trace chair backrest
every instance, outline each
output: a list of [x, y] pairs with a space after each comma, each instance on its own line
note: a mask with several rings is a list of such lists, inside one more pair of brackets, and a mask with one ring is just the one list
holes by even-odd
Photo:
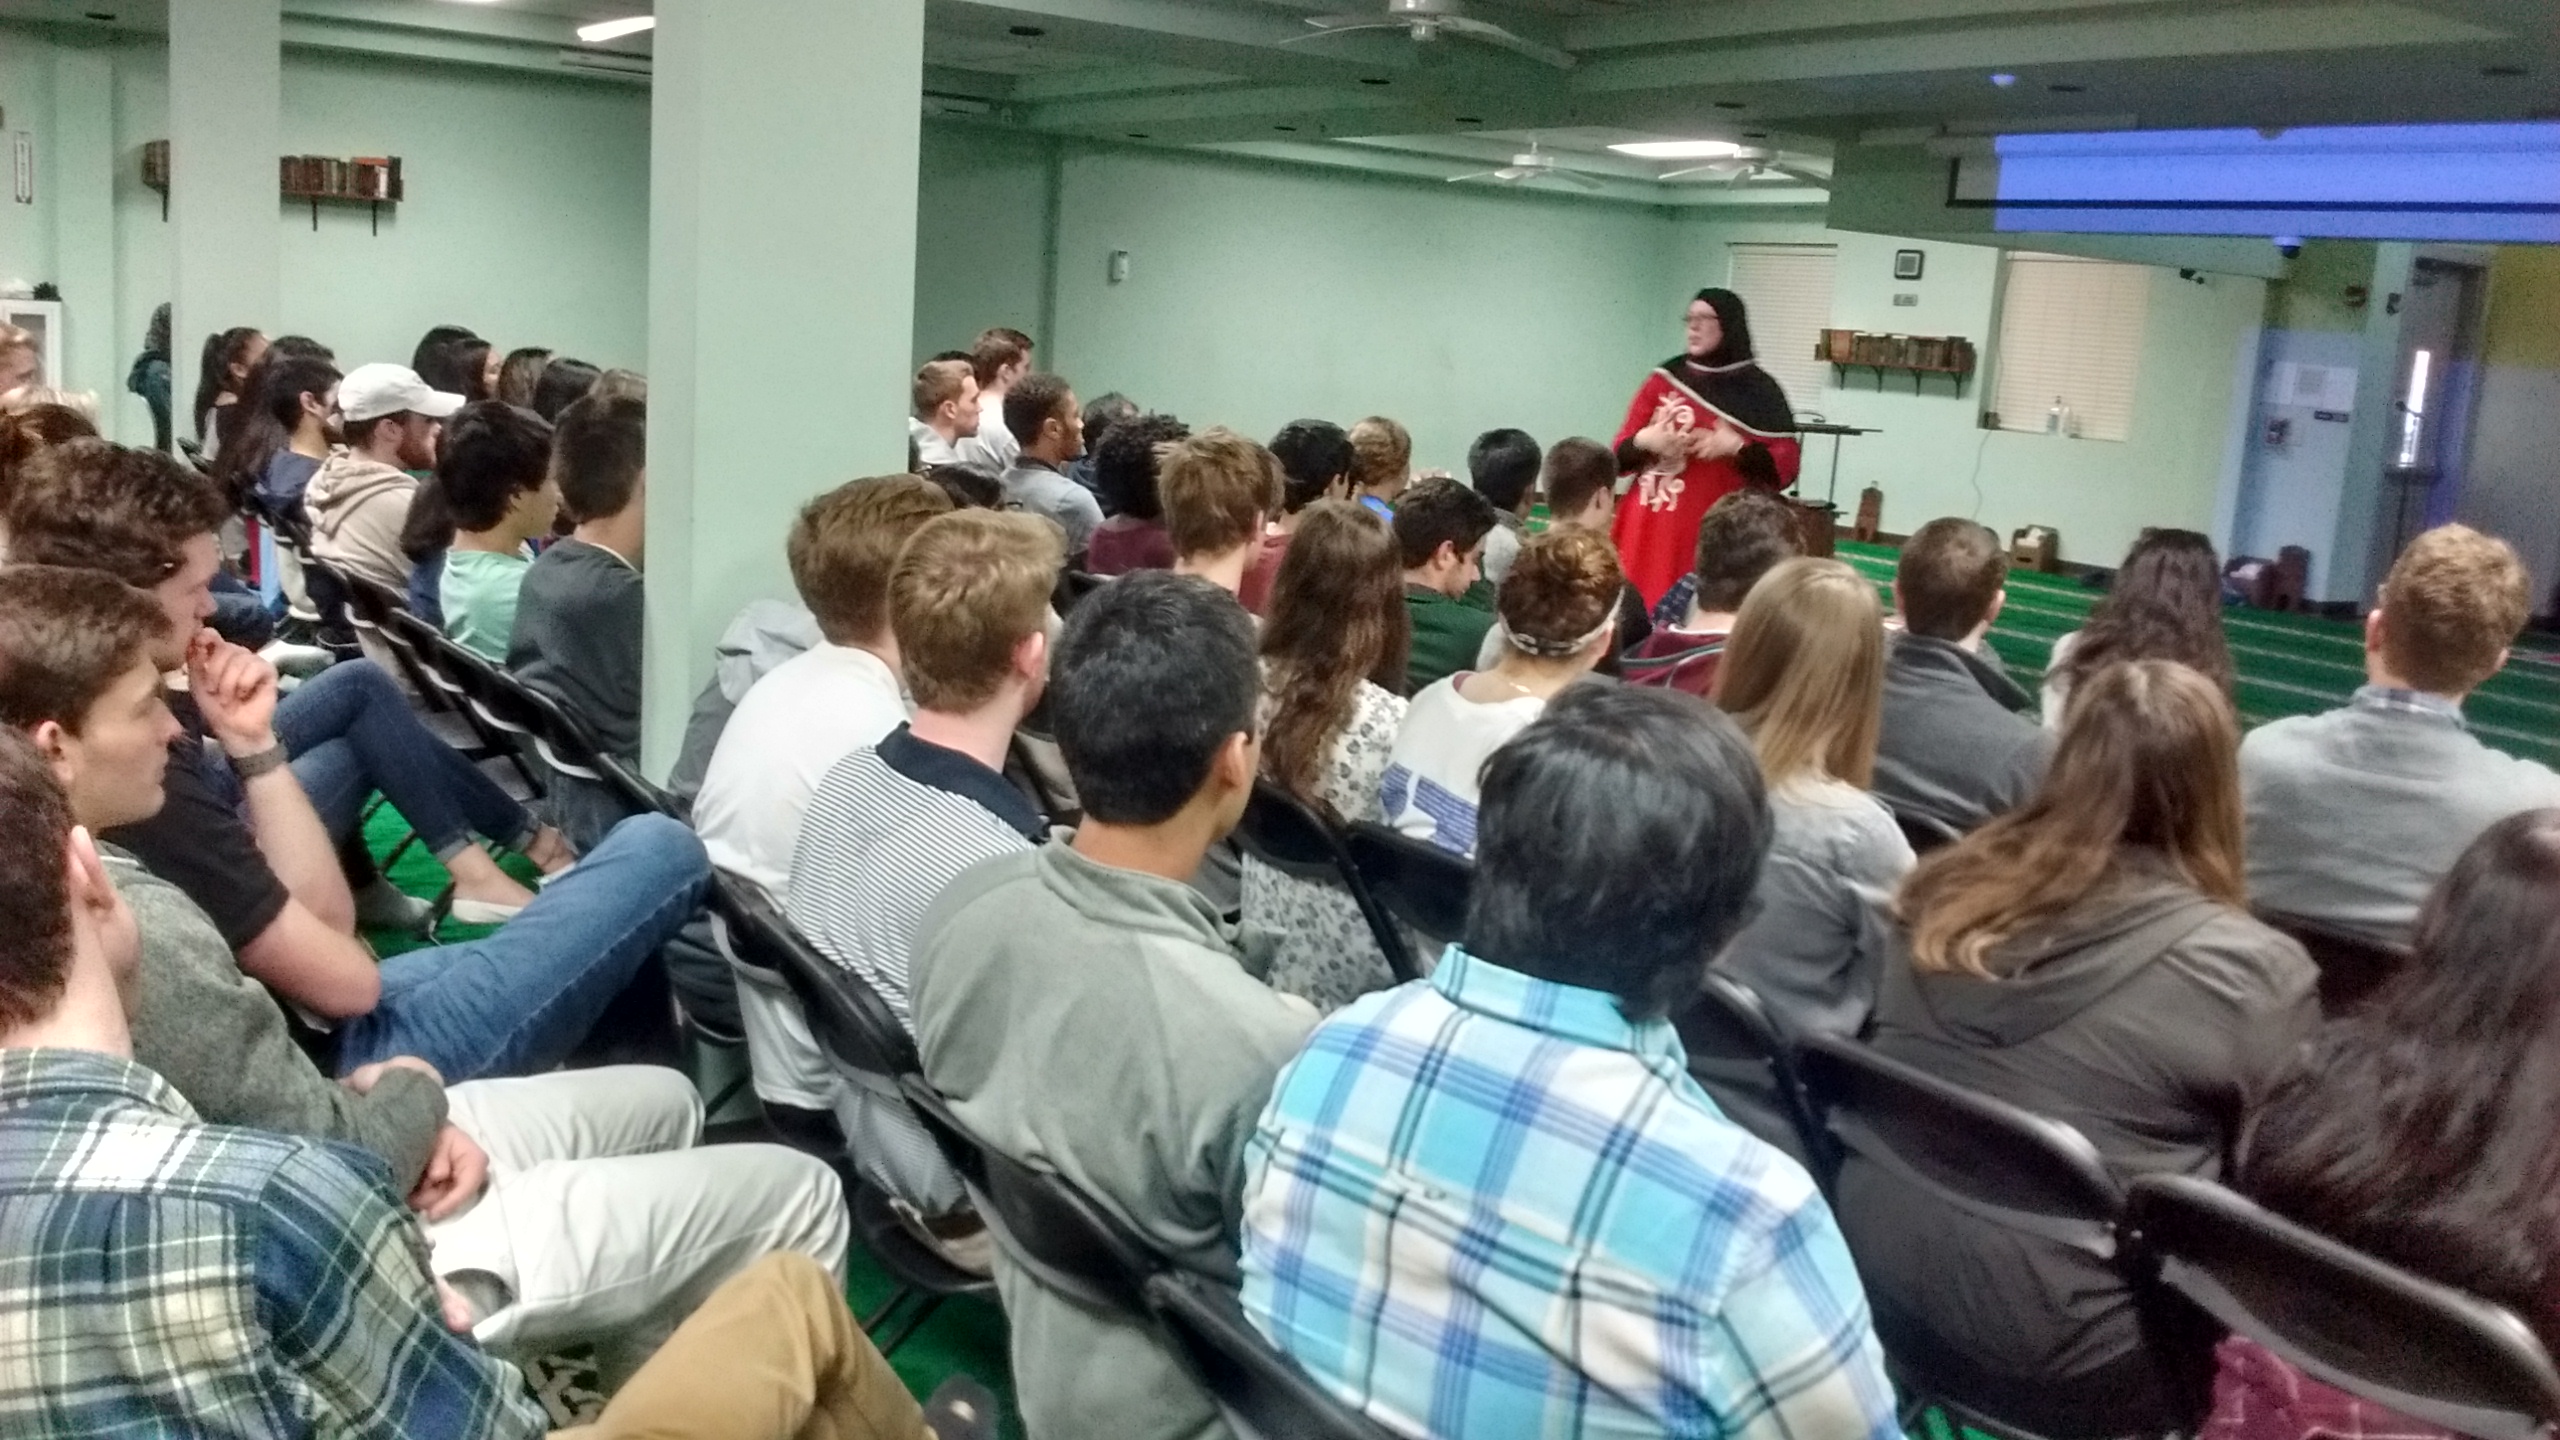
[[2119, 1234], [2126, 1196], [2092, 1143], [2073, 1126], [1945, 1081], [1840, 1036], [1810, 1035], [1798, 1042], [1797, 1063], [1806, 1093], [1835, 1143], [1851, 1156], [1869, 1160], [1932, 1198], [1997, 1225], [2068, 1245], [2109, 1261], [2123, 1260]]
[[1390, 1433], [1322, 1388], [1248, 1322], [1234, 1293], [1199, 1276], [1177, 1269], [1149, 1277], [1144, 1290], [1148, 1304], [1241, 1440], [1382, 1440]]
[[1398, 981], [1414, 978], [1420, 973], [1410, 944], [1353, 859], [1346, 836], [1321, 814], [1268, 778], [1258, 778], [1234, 837], [1248, 855], [1286, 875], [1338, 886], [1351, 895]]
[[914, 1043], [883, 999], [859, 975], [818, 953], [759, 886], [724, 873], [714, 872], [715, 907], [729, 936], [732, 956], [745, 965], [779, 975], [800, 1004], [815, 1040], [832, 1061], [848, 1069], [890, 1081], [920, 1071]]
[[1932, 817], [1914, 812], [1894, 810], [1891, 815], [1915, 854], [1924, 854], [1953, 844], [1962, 838], [1961, 832], [1947, 823]]
[[978, 1139], [921, 1075], [907, 1075], [899, 1083], [911, 1107], [968, 1187], [975, 1206], [1008, 1256], [1049, 1287], [1090, 1304], [1140, 1315], [1147, 1314], [1143, 1288], [1147, 1277], [1168, 1267], [1167, 1262], [1076, 1186], [1058, 1174], [1020, 1162]]
[[[1691, 1074], [1723, 1102], [1738, 1097], [1748, 1103], [1724, 1105], [1729, 1113], [1772, 1102], [1777, 1112], [1768, 1119], [1785, 1132], [1761, 1137], [1795, 1152], [1828, 1194], [1836, 1156], [1829, 1136], [1806, 1094], [1795, 1060], [1795, 1052], [1758, 992], [1729, 974], [1711, 969], [1706, 973], [1698, 999], [1672, 1016], [1687, 1055]], [[1752, 1115], [1732, 1113], [1736, 1122], [1756, 1131]]]
[[1473, 861], [1373, 822], [1353, 825], [1346, 842], [1355, 866], [1388, 913], [1433, 940], [1448, 941], [1462, 938], [1473, 875]]
[[2300, 943], [2318, 968], [2322, 1013], [2334, 1018], [2363, 1002], [2404, 967], [2410, 956], [2404, 947], [2387, 945], [2308, 917], [2269, 910], [2258, 910], [2256, 918]]
[[2131, 1218], [2160, 1267], [2160, 1280], [2231, 1328], [2318, 1379], [2416, 1420], [2487, 1440], [2539, 1440], [2560, 1428], [2560, 1371], [2530, 1329], [2511, 1311], [2404, 1271], [2284, 1219], [2219, 1185], [2184, 1176], [2149, 1176], [2132, 1186]]

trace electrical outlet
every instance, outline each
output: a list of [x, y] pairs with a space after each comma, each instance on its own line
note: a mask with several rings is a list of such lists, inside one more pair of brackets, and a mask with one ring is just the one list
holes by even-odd
[[1896, 307], [1916, 307], [1919, 301], [1918, 294], [1910, 292], [1901, 292], [1893, 295], [1892, 304]]

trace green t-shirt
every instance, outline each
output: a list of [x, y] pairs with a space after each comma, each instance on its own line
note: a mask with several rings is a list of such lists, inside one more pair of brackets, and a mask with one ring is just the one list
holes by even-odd
[[505, 664], [515, 619], [519, 587], [531, 563], [530, 556], [455, 548], [447, 553], [440, 592], [445, 632], [459, 644], [496, 664]]
[[1491, 610], [1409, 584], [1405, 594], [1412, 625], [1408, 667], [1408, 685], [1414, 694], [1443, 677], [1474, 666], [1485, 637], [1496, 618]]

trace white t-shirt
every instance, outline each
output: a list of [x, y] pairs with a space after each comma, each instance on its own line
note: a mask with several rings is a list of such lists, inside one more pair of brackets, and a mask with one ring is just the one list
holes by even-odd
[[1457, 685], [1471, 673], [1462, 671], [1428, 686], [1414, 697], [1390, 754], [1379, 797], [1386, 824], [1406, 835], [1472, 858], [1476, 848], [1476, 814], [1480, 798], [1478, 775], [1487, 756], [1542, 715], [1546, 699], [1528, 696], [1489, 702], [1472, 701], [1458, 694]]
[[1020, 446], [1002, 418], [1000, 405], [981, 404], [980, 426], [975, 436], [962, 437], [954, 447], [961, 462], [985, 465], [1001, 474], [1019, 464]]
[[[791, 865], [811, 798], [826, 775], [853, 750], [874, 745], [910, 717], [897, 676], [885, 662], [867, 651], [823, 642], [776, 667], [750, 686], [723, 730], [694, 805], [693, 824], [714, 866], [762, 886], [779, 906], [787, 906]], [[792, 996], [741, 983], [738, 994], [756, 1092], [764, 1100], [810, 1109], [830, 1109], [840, 1086]]]

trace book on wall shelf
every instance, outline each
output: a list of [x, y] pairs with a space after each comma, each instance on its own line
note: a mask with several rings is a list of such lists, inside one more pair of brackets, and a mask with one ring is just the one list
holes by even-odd
[[1874, 370], [1880, 390], [1887, 370], [1912, 374], [1916, 393], [1922, 376], [1935, 374], [1953, 377], [1959, 395], [1977, 367], [1977, 354], [1971, 341], [1963, 337], [1921, 336], [1867, 333], [1848, 329], [1825, 329], [1816, 347], [1816, 357], [1839, 369], [1858, 368]]
[[[406, 197], [400, 157], [362, 156], [350, 158], [303, 155], [279, 158], [279, 187], [281, 198], [311, 202], [314, 230], [318, 228], [318, 203], [324, 200], [353, 201], [374, 207], [374, 230], [379, 233], [379, 206], [399, 203]], [[163, 194], [163, 219], [166, 220], [171, 168], [169, 140], [146, 142], [142, 154], [142, 182]]]

